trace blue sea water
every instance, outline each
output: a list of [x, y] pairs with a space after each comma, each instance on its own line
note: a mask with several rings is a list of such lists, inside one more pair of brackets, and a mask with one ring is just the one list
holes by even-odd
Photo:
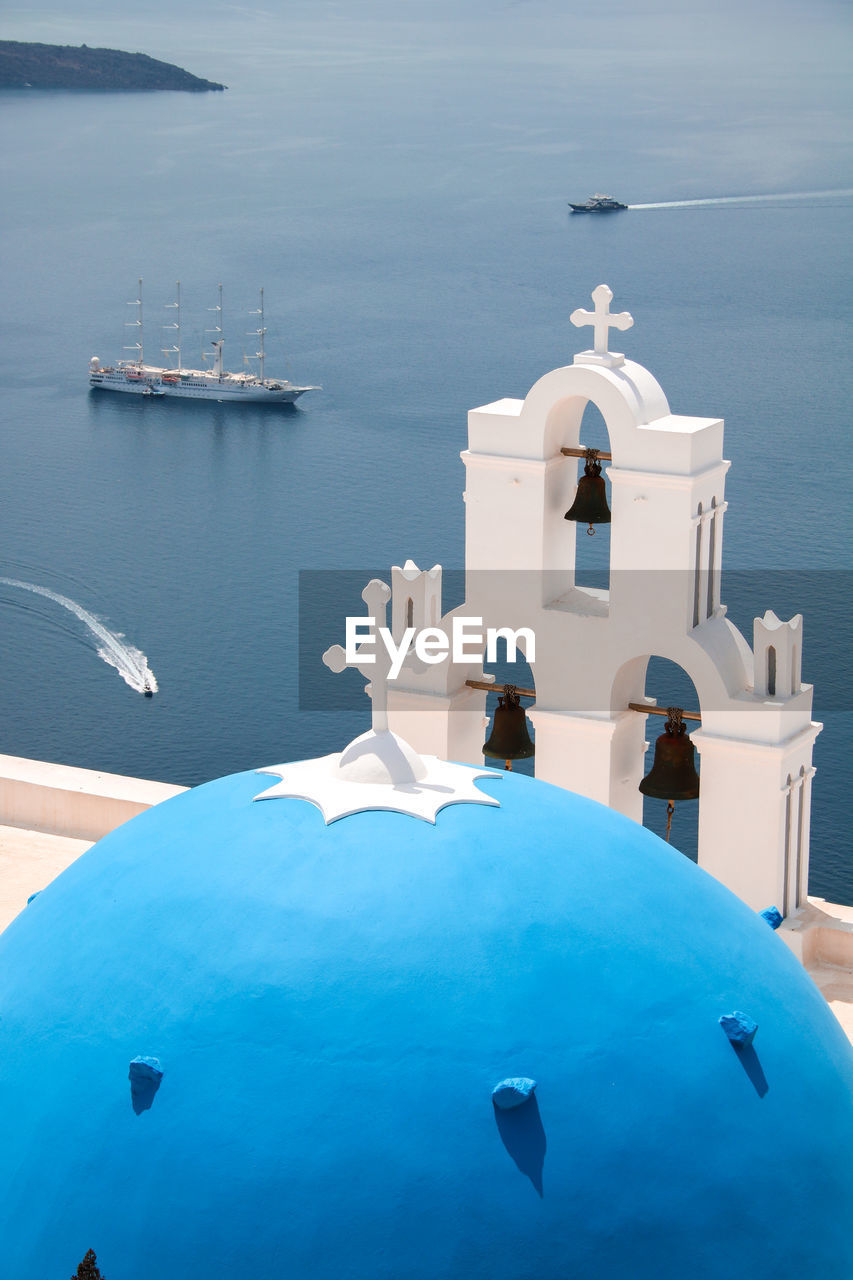
[[[837, 4], [662, 4], [643, 14], [625, 0], [600, 11], [572, 0], [462, 5], [293, 3], [281, 14], [247, 6], [153, 3], [132, 19], [87, 0], [71, 16], [39, 3], [6, 13], [6, 38], [138, 49], [230, 86], [217, 94], [0, 93], [3, 306], [0, 310], [0, 577], [37, 584], [75, 602], [146, 655], [160, 692], [143, 700], [99, 656], [86, 623], [51, 599], [0, 583], [0, 750], [188, 784], [244, 768], [336, 750], [366, 723], [367, 710], [301, 708], [296, 670], [300, 571], [352, 569], [353, 597], [340, 600], [340, 617], [362, 611], [355, 584], [405, 558], [459, 569], [464, 548], [463, 465], [467, 409], [504, 396], [523, 397], [534, 381], [588, 343], [567, 318], [603, 280], [636, 321], [618, 345], [657, 376], [674, 412], [726, 418], [727, 496], [724, 599], [746, 635], [764, 609], [805, 613], [804, 677], [816, 685], [816, 714], [826, 725], [815, 750], [811, 891], [853, 903], [850, 603], [850, 261], [853, 172], [845, 75], [850, 21]], [[86, 362], [119, 357], [140, 275], [144, 280], [147, 355], [157, 355], [176, 279], [183, 285], [185, 362], [198, 363], [221, 281], [228, 367], [241, 366], [260, 286], [265, 286], [268, 370], [322, 386], [289, 412], [90, 394]], [[632, 204], [663, 204], [604, 218], [570, 218], [566, 204], [600, 189]], [[655, 666], [647, 689], [669, 702], [675, 677]], [[734, 196], [774, 198], [715, 206], [677, 202]], [[696, 813], [677, 838], [689, 852]], [[318, 654], [343, 634], [317, 636]]]

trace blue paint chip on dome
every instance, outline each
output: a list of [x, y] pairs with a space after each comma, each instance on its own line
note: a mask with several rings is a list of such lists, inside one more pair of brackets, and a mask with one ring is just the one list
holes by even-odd
[[759, 1025], [747, 1015], [739, 1011], [735, 1011], [730, 1014], [722, 1015], [719, 1019], [719, 1023], [732, 1043], [741, 1046], [752, 1045]]
[[503, 1079], [492, 1091], [492, 1100], [495, 1106], [502, 1110], [508, 1110], [516, 1108], [527, 1102], [535, 1090], [537, 1085], [535, 1080], [525, 1077]]
[[128, 1076], [130, 1081], [132, 1106], [135, 1113], [140, 1114], [144, 1111], [150, 1109], [163, 1077], [163, 1073], [159, 1060], [155, 1057], [139, 1056], [130, 1061]]

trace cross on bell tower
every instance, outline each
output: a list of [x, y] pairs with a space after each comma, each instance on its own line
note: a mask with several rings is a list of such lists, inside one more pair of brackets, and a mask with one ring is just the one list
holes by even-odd
[[635, 323], [630, 313], [624, 312], [614, 314], [608, 309], [613, 298], [612, 290], [604, 283], [594, 289], [591, 295], [594, 305], [592, 312], [579, 308], [572, 312], [569, 320], [577, 327], [588, 325], [593, 326], [594, 350], [578, 353], [574, 358], [574, 364], [601, 364], [611, 367], [618, 367], [624, 363], [624, 354], [608, 351], [609, 329], [627, 330]]

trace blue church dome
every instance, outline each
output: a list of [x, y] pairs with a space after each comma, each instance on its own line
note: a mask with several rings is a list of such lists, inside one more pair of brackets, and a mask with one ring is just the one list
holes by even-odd
[[[402, 813], [366, 810], [330, 823], [304, 798], [253, 799], [267, 782], [251, 771], [219, 780], [161, 804], [108, 835], [41, 893], [0, 938], [0, 1252], [4, 1276], [65, 1280], [90, 1248], [108, 1280], [237, 1276], [263, 1280], [568, 1280], [685, 1280], [848, 1278], [853, 1274], [853, 1053], [818, 990], [767, 923], [658, 838], [611, 810], [545, 783], [509, 774], [476, 782], [498, 805], [458, 804], [440, 811], [434, 824]], [[737, 1012], [758, 1026], [753, 1044], [732, 1042], [719, 1020]]]

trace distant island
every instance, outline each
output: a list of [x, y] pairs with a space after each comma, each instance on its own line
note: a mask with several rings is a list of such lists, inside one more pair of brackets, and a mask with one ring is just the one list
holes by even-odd
[[114, 91], [146, 91], [173, 90], [197, 92], [226, 89], [224, 85], [199, 78], [180, 68], [139, 53], [129, 53], [112, 49], [53, 45], [0, 40], [0, 89], [73, 89]]

